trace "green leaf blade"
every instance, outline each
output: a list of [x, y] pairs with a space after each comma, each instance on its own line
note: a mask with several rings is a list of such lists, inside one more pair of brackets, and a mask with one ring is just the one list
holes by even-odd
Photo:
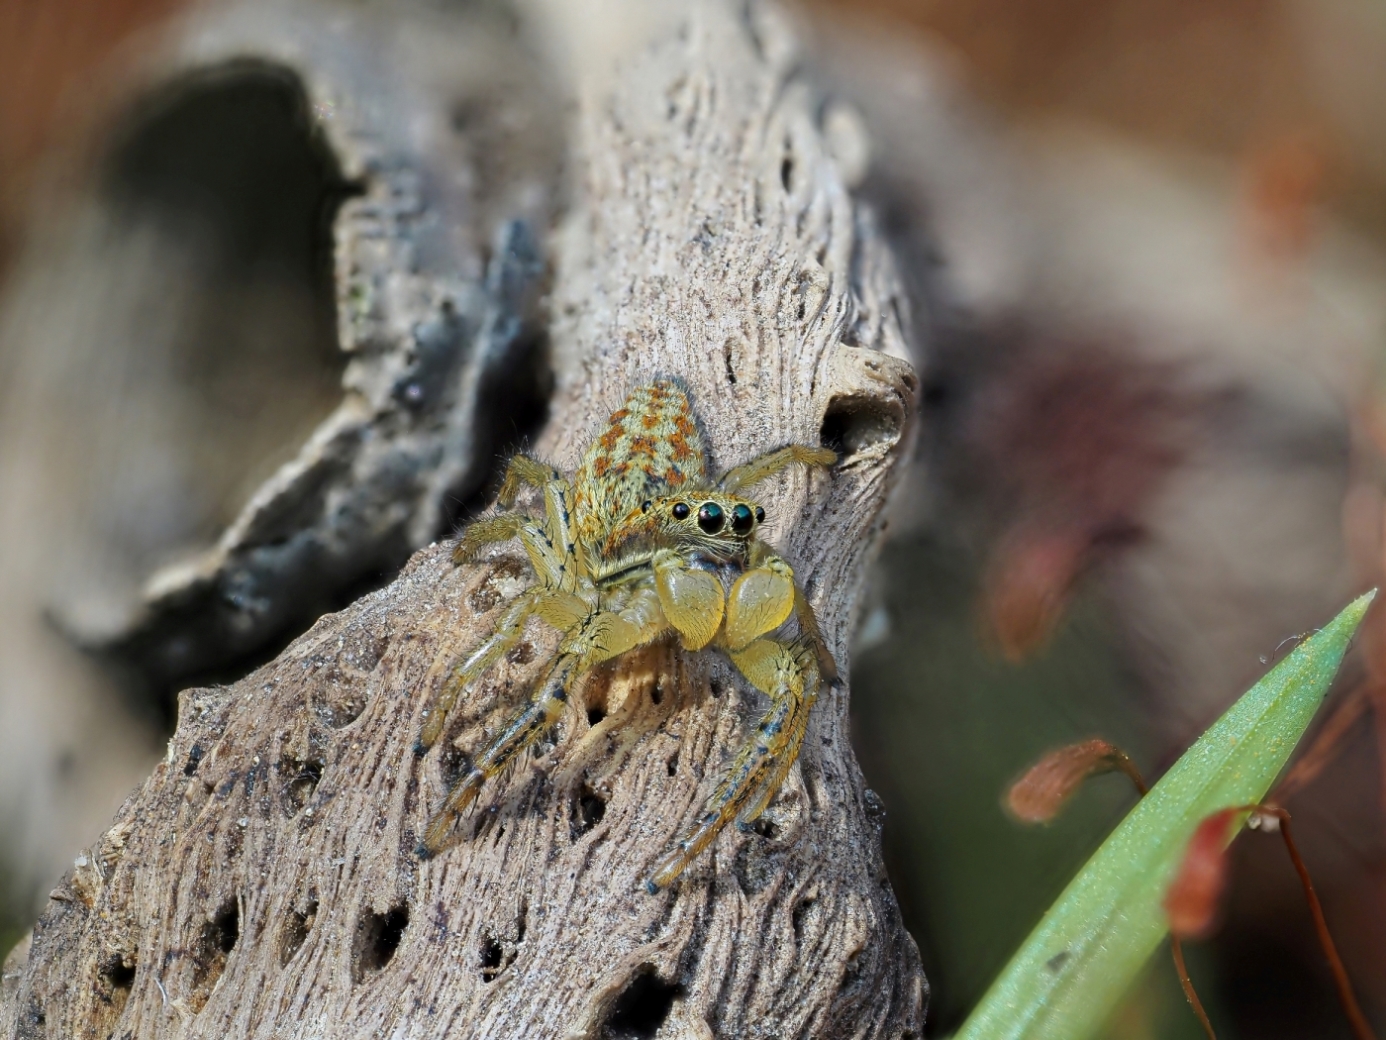
[[954, 1040], [1081, 1040], [1098, 1029], [1165, 936], [1168, 927], [1161, 902], [1195, 828], [1204, 817], [1223, 808], [1260, 801], [1276, 779], [1325, 696], [1350, 641], [1375, 594], [1374, 590], [1354, 601], [1323, 629], [1301, 644], [1240, 699], [1190, 748], [1108, 838], [1055, 902], [979, 1003]]

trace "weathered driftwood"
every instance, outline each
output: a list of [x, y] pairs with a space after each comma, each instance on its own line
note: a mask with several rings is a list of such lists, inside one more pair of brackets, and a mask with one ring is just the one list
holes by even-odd
[[[421, 551], [393, 584], [322, 620], [275, 660], [232, 687], [186, 691], [166, 759], [57, 888], [29, 946], [6, 967], [0, 1021], [11, 1037], [758, 1037], [918, 1036], [926, 991], [916, 951], [902, 925], [880, 861], [878, 803], [864, 787], [847, 739], [847, 690], [824, 691], [801, 760], [756, 833], [726, 832], [670, 891], [647, 896], [640, 882], [692, 818], [760, 706], [721, 659], [656, 646], [595, 675], [549, 745], [482, 796], [471, 837], [427, 864], [412, 854], [424, 821], [464, 759], [517, 701], [554, 637], [540, 625], [459, 710], [455, 751], [417, 760], [410, 749], [445, 667], [484, 635], [527, 576], [512, 550], [455, 570], [442, 544]], [[904, 350], [906, 307], [882, 240], [849, 189], [863, 162], [860, 133], [802, 78], [789, 32], [772, 7], [707, 1], [673, 13], [656, 4], [558, 5], [546, 15], [569, 37], [575, 100], [569, 207], [556, 241], [550, 318], [557, 386], [540, 453], [566, 468], [631, 385], [672, 373], [692, 387], [718, 468], [789, 441], [831, 440], [846, 456], [830, 474], [791, 474], [759, 491], [775, 518], [770, 535], [803, 579], [845, 676], [852, 607], [917, 387]], [[585, 29], [624, 12], [629, 33], [584, 60]]]

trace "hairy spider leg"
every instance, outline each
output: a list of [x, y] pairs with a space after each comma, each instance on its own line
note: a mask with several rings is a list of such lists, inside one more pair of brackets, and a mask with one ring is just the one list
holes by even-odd
[[453, 787], [439, 811], [431, 819], [417, 852], [424, 859], [442, 850], [458, 818], [477, 797], [486, 781], [502, 771], [561, 717], [573, 683], [591, 668], [663, 635], [669, 629], [653, 589], [637, 591], [620, 613], [595, 609], [573, 620], [551, 667], [530, 703], [513, 716], [499, 736], [479, 755], [469, 772]]
[[421, 755], [427, 752], [438, 740], [461, 691], [487, 671], [518, 642], [527, 621], [549, 591], [541, 586], [535, 586], [520, 594], [509, 606], [492, 635], [461, 662], [453, 667], [415, 745], [415, 753]]
[[823, 680], [812, 660], [812, 653], [804, 648], [801, 641], [793, 647], [805, 676], [802, 706], [795, 712], [787, 729], [784, 748], [775, 757], [775, 764], [760, 786], [760, 793], [737, 814], [737, 826], [744, 831], [762, 815], [783, 785], [802, 748], [808, 720], [815, 704]]
[[[810, 708], [816, 695], [818, 678], [810, 656], [791, 645], [764, 637], [729, 655], [750, 683], [770, 696], [772, 704], [762, 719], [754, 737], [744, 745], [717, 786], [696, 823], [665, 857], [657, 863], [645, 887], [652, 894], [672, 883], [742, 810], [757, 792], [785, 774], [800, 750]], [[762, 795], [752, 807], [768, 804], [769, 798]], [[806, 699], [806, 688], [815, 691]]]
[[491, 636], [451, 671], [414, 748], [416, 755], [425, 754], [438, 740], [461, 692], [478, 679], [518, 642], [529, 616], [537, 616], [560, 630], [567, 630], [591, 609], [586, 601], [573, 594], [545, 586], [534, 586], [518, 596], [505, 613]]
[[508, 541], [518, 536], [521, 528], [530, 521], [525, 515], [518, 513], [501, 513], [494, 516], [481, 518], [473, 521], [467, 526], [454, 548], [452, 556], [455, 565], [473, 561], [485, 545]]
[[441, 807], [430, 819], [415, 854], [426, 860], [445, 848], [456, 821], [477, 796], [486, 780], [504, 770], [511, 761], [560, 718], [568, 696], [567, 689], [577, 665], [574, 655], [558, 655], [538, 688], [538, 693], [529, 704], [512, 718], [500, 735], [476, 760], [466, 775], [453, 786]]
[[542, 524], [519, 512], [505, 512], [473, 521], [466, 529], [453, 552], [454, 562], [460, 564], [474, 559], [484, 545], [519, 538], [540, 581], [546, 584], [571, 591], [576, 588], [582, 567], [570, 532], [570, 512], [567, 501], [570, 491], [567, 482], [560, 479], [544, 484], [545, 512]]
[[728, 493], [735, 494], [766, 479], [796, 463], [810, 466], [829, 467], [837, 461], [837, 454], [830, 449], [796, 444], [771, 451], [729, 471], [719, 480], [719, 488]]
[[[821, 681], [818, 668], [811, 661], [822, 641], [817, 624], [788, 563], [759, 542], [753, 549], [752, 566], [738, 578], [727, 597], [725, 622], [718, 642], [750, 683], [771, 697], [771, 707], [761, 722], [756, 737], [743, 748], [713, 794], [697, 824], [659, 864], [646, 886], [653, 892], [668, 884], [708, 845], [733, 817], [747, 823], [762, 812], [782, 783], [801, 746], [804, 728]], [[784, 623], [801, 601], [810, 621], [793, 644], [762, 637]], [[814, 649], [805, 653], [804, 644]]]
[[425, 753], [441, 736], [446, 720], [462, 690], [497, 662], [518, 641], [529, 615], [534, 614], [564, 631], [596, 605], [576, 596], [581, 567], [571, 542], [566, 494], [569, 486], [562, 479], [545, 483], [545, 520], [542, 527], [520, 513], [504, 513], [472, 522], [454, 552], [454, 559], [470, 559], [485, 544], [519, 538], [541, 583], [520, 595], [504, 615], [494, 634], [452, 671], [415, 746], [416, 753]]
[[527, 486], [542, 489], [549, 481], [561, 480], [561, 474], [552, 467], [522, 454], [518, 454], [511, 457], [507, 465], [506, 473], [498, 497], [498, 502], [502, 508], [508, 509], [512, 507], [522, 487]]
[[729, 649], [738, 649], [754, 638], [771, 631], [793, 614], [799, 627], [800, 635], [814, 651], [821, 680], [835, 686], [839, 684], [836, 663], [822, 636], [814, 611], [790, 566], [767, 545], [757, 540], [751, 546], [750, 567], [735, 585], [728, 599], [726, 630], [724, 640]]
[[794, 583], [794, 603], [793, 610], [801, 635], [813, 650], [816, 658], [820, 680], [834, 687], [841, 685], [835, 660], [823, 637], [815, 614], [804, 590], [796, 579]]

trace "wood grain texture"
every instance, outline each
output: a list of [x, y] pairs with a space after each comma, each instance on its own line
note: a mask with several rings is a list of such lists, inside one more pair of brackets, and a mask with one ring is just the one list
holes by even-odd
[[[541, 751], [483, 794], [469, 839], [426, 864], [412, 854], [427, 815], [461, 765], [518, 700], [556, 639], [536, 622], [521, 645], [458, 709], [454, 748], [417, 760], [410, 750], [446, 665], [484, 636], [529, 575], [508, 547], [459, 569], [440, 544], [419, 552], [395, 583], [322, 620], [276, 659], [232, 687], [186, 691], [168, 756], [56, 890], [26, 954], [6, 969], [0, 1030], [14, 1038], [569, 1037], [919, 1037], [927, 987], [884, 874], [879, 845], [880, 804], [865, 788], [847, 739], [847, 689], [823, 692], [802, 758], [756, 833], [726, 832], [671, 890], [649, 897], [640, 883], [689, 823], [762, 705], [721, 658], [655, 646], [599, 671]], [[758, 490], [771, 518], [768, 535], [803, 579], [845, 676], [852, 608], [911, 412], [917, 381], [905, 358], [908, 310], [870, 215], [850, 194], [859, 154], [823, 132], [824, 101], [801, 75], [792, 35], [774, 7], [709, 0], [647, 23], [643, 36], [585, 72], [575, 55], [569, 206], [552, 248], [551, 330], [558, 385], [539, 453], [570, 472], [584, 444], [633, 385], [670, 374], [689, 385], [719, 470], [786, 442], [834, 441], [846, 457], [831, 473], [793, 473]]]

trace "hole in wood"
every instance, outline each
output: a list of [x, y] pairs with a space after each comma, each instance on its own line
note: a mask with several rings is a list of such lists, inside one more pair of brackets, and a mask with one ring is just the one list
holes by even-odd
[[322, 776], [325, 763], [319, 759], [310, 759], [305, 762], [286, 755], [278, 762], [278, 771], [281, 782], [281, 803], [286, 814], [292, 817], [301, 812], [312, 796]]
[[600, 1034], [602, 1040], [646, 1040], [655, 1036], [670, 1014], [674, 1000], [681, 992], [679, 985], [658, 978], [653, 965], [643, 965], [632, 978], [613, 1004]]
[[238, 900], [231, 898], [226, 901], [212, 918], [203, 924], [193, 948], [194, 967], [191, 991], [187, 999], [189, 1005], [196, 1013], [204, 1006], [224, 971], [230, 956], [240, 938], [240, 913]]
[[334, 677], [326, 677], [326, 692], [315, 704], [316, 713], [324, 725], [331, 729], [342, 729], [356, 721], [364, 711], [368, 700], [368, 692], [357, 682]]
[[450, 743], [444, 746], [438, 760], [440, 775], [444, 784], [449, 789], [459, 781], [470, 768], [470, 760], [463, 750]]
[[806, 922], [815, 912], [817, 902], [816, 898], [806, 898], [797, 903], [792, 912], [792, 925], [796, 940], [802, 939]]
[[585, 782], [578, 790], [573, 801], [571, 830], [573, 838], [576, 839], [587, 833], [603, 819], [606, 809], [606, 798]]
[[587, 709], [586, 715], [589, 726], [596, 727], [606, 716], [606, 712], [603, 706], [592, 706]]
[[316, 920], [318, 905], [317, 899], [311, 899], [304, 908], [291, 911], [286, 920], [280, 937], [279, 950], [281, 966], [286, 965], [303, 945]]
[[490, 936], [484, 936], [481, 947], [479, 961], [482, 978], [488, 982], [492, 981], [501, 970], [504, 954], [503, 948], [498, 940]]
[[363, 915], [357, 927], [353, 973], [353, 980], [358, 983], [370, 975], [380, 972], [392, 961], [410, 921], [407, 906], [399, 905], [384, 913], [369, 911]]
[[524, 930], [523, 919], [518, 926], [516, 939], [512, 942], [507, 938], [497, 936], [489, 932], [483, 933], [479, 954], [480, 973], [484, 982], [489, 983], [505, 971], [515, 960], [518, 955], [518, 945], [523, 938]]
[[898, 440], [901, 432], [902, 417], [883, 403], [864, 396], [837, 397], [829, 403], [820, 431], [820, 442], [843, 456], [850, 456], [876, 445], [893, 443]]
[[95, 989], [100, 1005], [96, 1010], [98, 1032], [106, 1032], [113, 1028], [124, 1008], [133, 987], [137, 969], [134, 954], [115, 954], [100, 965]]

